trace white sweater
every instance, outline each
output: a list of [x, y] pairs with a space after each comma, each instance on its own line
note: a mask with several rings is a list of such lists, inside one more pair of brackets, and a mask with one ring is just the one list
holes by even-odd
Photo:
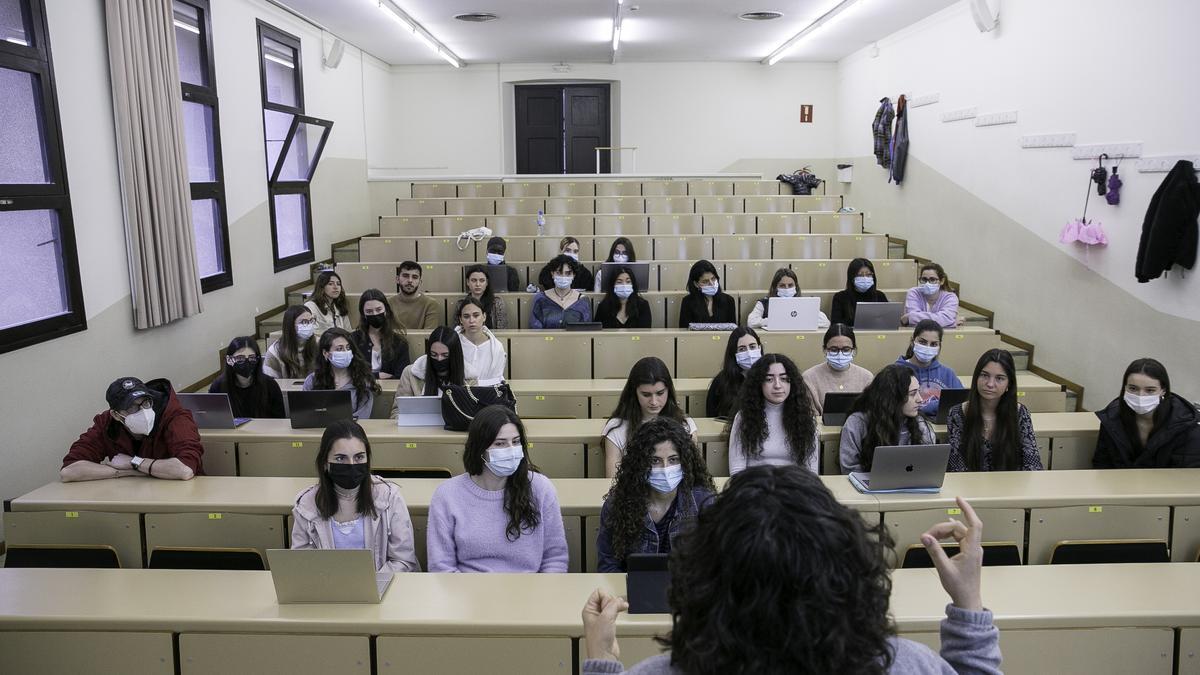
[[[742, 445], [740, 434], [742, 416], [740, 412], [735, 415], [728, 443], [729, 472], [731, 476], [751, 466], [768, 465], [775, 466], [793, 464], [792, 453], [783, 424], [783, 405], [767, 402], [765, 408], [768, 436], [763, 442], [761, 453], [753, 457], [748, 456], [747, 449]], [[805, 467], [814, 473], [818, 473], [820, 450], [820, 428], [814, 427], [813, 452], [806, 458]]]
[[455, 331], [460, 335], [464, 361], [464, 375], [467, 380], [477, 380], [481, 384], [493, 384], [504, 380], [507, 361], [507, 356], [502, 344], [488, 328], [482, 328], [489, 339], [481, 345], [476, 345], [464, 335], [461, 327], [456, 327]]

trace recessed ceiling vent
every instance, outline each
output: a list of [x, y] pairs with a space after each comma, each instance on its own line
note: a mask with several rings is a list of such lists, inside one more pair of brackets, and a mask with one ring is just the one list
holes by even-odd
[[739, 18], [743, 20], [752, 21], [766, 21], [778, 19], [783, 16], [783, 12], [766, 10], [767, 11], [753, 11], [740, 14]]
[[479, 23], [492, 21], [500, 18], [496, 14], [485, 12], [473, 12], [455, 15], [454, 18], [461, 21], [468, 22], [477, 22]]

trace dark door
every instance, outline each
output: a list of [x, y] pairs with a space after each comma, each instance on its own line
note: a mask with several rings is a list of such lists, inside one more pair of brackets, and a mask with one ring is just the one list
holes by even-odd
[[[517, 173], [595, 173], [595, 147], [609, 146], [609, 86], [605, 84], [593, 85], [529, 85], [516, 87], [516, 153]], [[610, 173], [611, 165], [608, 151], [601, 153], [601, 173]]]

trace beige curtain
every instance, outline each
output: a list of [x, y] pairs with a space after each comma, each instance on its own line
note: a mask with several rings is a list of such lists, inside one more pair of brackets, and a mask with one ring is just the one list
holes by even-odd
[[106, 17], [118, 157], [125, 217], [135, 329], [153, 328], [201, 312], [201, 289], [192, 230], [191, 207], [181, 109], [181, 88], [176, 53], [171, 0], [106, 0]]

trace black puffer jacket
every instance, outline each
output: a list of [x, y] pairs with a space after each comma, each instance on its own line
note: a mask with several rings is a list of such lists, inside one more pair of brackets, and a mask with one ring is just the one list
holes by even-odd
[[1121, 399], [1115, 399], [1103, 410], [1095, 413], [1101, 422], [1093, 463], [1093, 468], [1200, 468], [1200, 412], [1184, 398], [1173, 393], [1161, 404], [1170, 406], [1168, 417], [1161, 427], [1152, 432], [1145, 448], [1139, 451], [1135, 448], [1120, 418]]

